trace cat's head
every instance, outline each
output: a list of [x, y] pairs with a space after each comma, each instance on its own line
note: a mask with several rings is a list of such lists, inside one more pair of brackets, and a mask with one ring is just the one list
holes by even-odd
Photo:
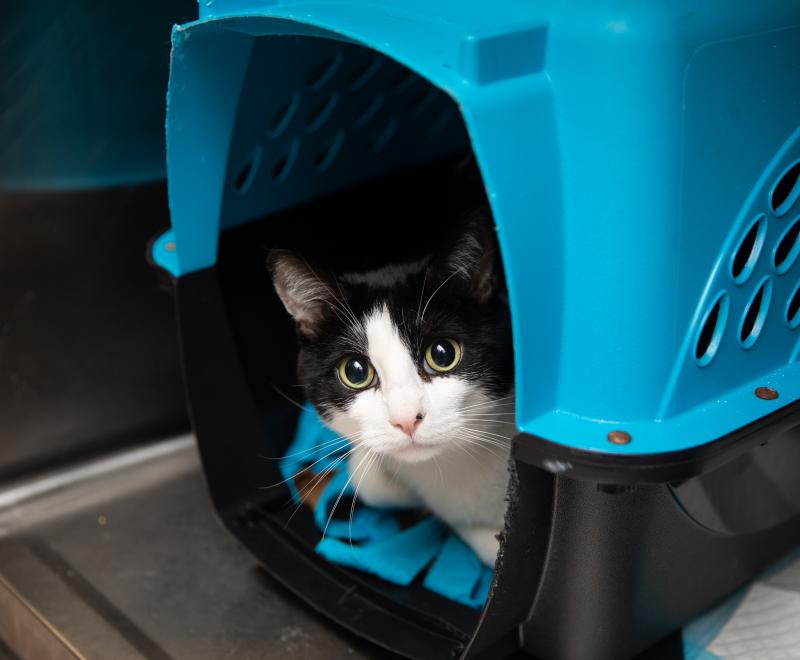
[[481, 221], [474, 221], [445, 253], [409, 264], [388, 266], [368, 273], [336, 276], [314, 267], [297, 254], [280, 250], [271, 251], [268, 261], [275, 287], [288, 312], [295, 319], [300, 341], [298, 376], [307, 396], [330, 427], [379, 454], [387, 454], [406, 462], [427, 460], [458, 444], [465, 448], [478, 443], [501, 413], [510, 421], [513, 403], [508, 396], [513, 382], [513, 354], [509, 314], [502, 288], [502, 278], [492, 229]]

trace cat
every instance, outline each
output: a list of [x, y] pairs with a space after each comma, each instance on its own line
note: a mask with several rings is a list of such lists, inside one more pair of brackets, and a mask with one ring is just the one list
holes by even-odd
[[485, 211], [473, 214], [446, 252], [409, 263], [392, 264], [370, 272], [337, 275], [319, 270], [291, 251], [271, 250], [267, 262], [277, 294], [296, 323], [299, 342], [298, 375], [306, 396], [330, 428], [351, 442], [347, 465], [361, 501], [376, 507], [424, 508], [446, 522], [487, 566], [494, 566], [505, 516], [510, 440], [514, 433], [513, 354], [510, 320], [492, 224]]

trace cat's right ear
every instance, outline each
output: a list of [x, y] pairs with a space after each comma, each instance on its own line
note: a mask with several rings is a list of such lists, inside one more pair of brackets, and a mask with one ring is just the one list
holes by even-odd
[[312, 338], [317, 335], [321, 322], [332, 314], [337, 300], [335, 292], [336, 283], [330, 276], [316, 270], [300, 256], [286, 250], [271, 250], [268, 255], [267, 264], [277, 293], [289, 314], [295, 319], [299, 331], [304, 337]]

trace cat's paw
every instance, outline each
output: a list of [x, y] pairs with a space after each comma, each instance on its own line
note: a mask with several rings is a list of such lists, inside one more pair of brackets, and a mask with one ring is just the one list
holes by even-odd
[[465, 526], [456, 528], [456, 531], [463, 541], [473, 549], [481, 562], [490, 567], [494, 567], [499, 548], [498, 530], [487, 526], [480, 525], [476, 526]]
[[402, 508], [408, 508], [419, 507], [422, 503], [418, 496], [396, 479], [389, 476], [380, 464], [366, 457], [366, 450], [360, 448], [353, 451], [348, 460], [348, 471], [351, 476], [353, 488], [357, 490], [357, 498], [370, 506], [385, 508], [395, 507]]

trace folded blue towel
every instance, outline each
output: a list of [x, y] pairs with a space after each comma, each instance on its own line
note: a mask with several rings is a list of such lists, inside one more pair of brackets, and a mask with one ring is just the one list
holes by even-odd
[[423, 585], [430, 590], [459, 603], [476, 608], [482, 607], [487, 597], [493, 574], [466, 544], [435, 517], [427, 517], [403, 530], [397, 520], [398, 510], [375, 508], [356, 502], [351, 519], [345, 520], [330, 518], [338, 499], [353, 497], [353, 484], [348, 482], [345, 456], [349, 443], [324, 426], [314, 408], [306, 405], [300, 416], [294, 441], [280, 464], [280, 469], [289, 486], [295, 501], [299, 503], [301, 498], [292, 478], [306, 467], [317, 475], [330, 468], [336, 471], [323, 490], [315, 511], [315, 522], [325, 533], [316, 550], [330, 561], [367, 572], [398, 585], [405, 586], [424, 573]]

